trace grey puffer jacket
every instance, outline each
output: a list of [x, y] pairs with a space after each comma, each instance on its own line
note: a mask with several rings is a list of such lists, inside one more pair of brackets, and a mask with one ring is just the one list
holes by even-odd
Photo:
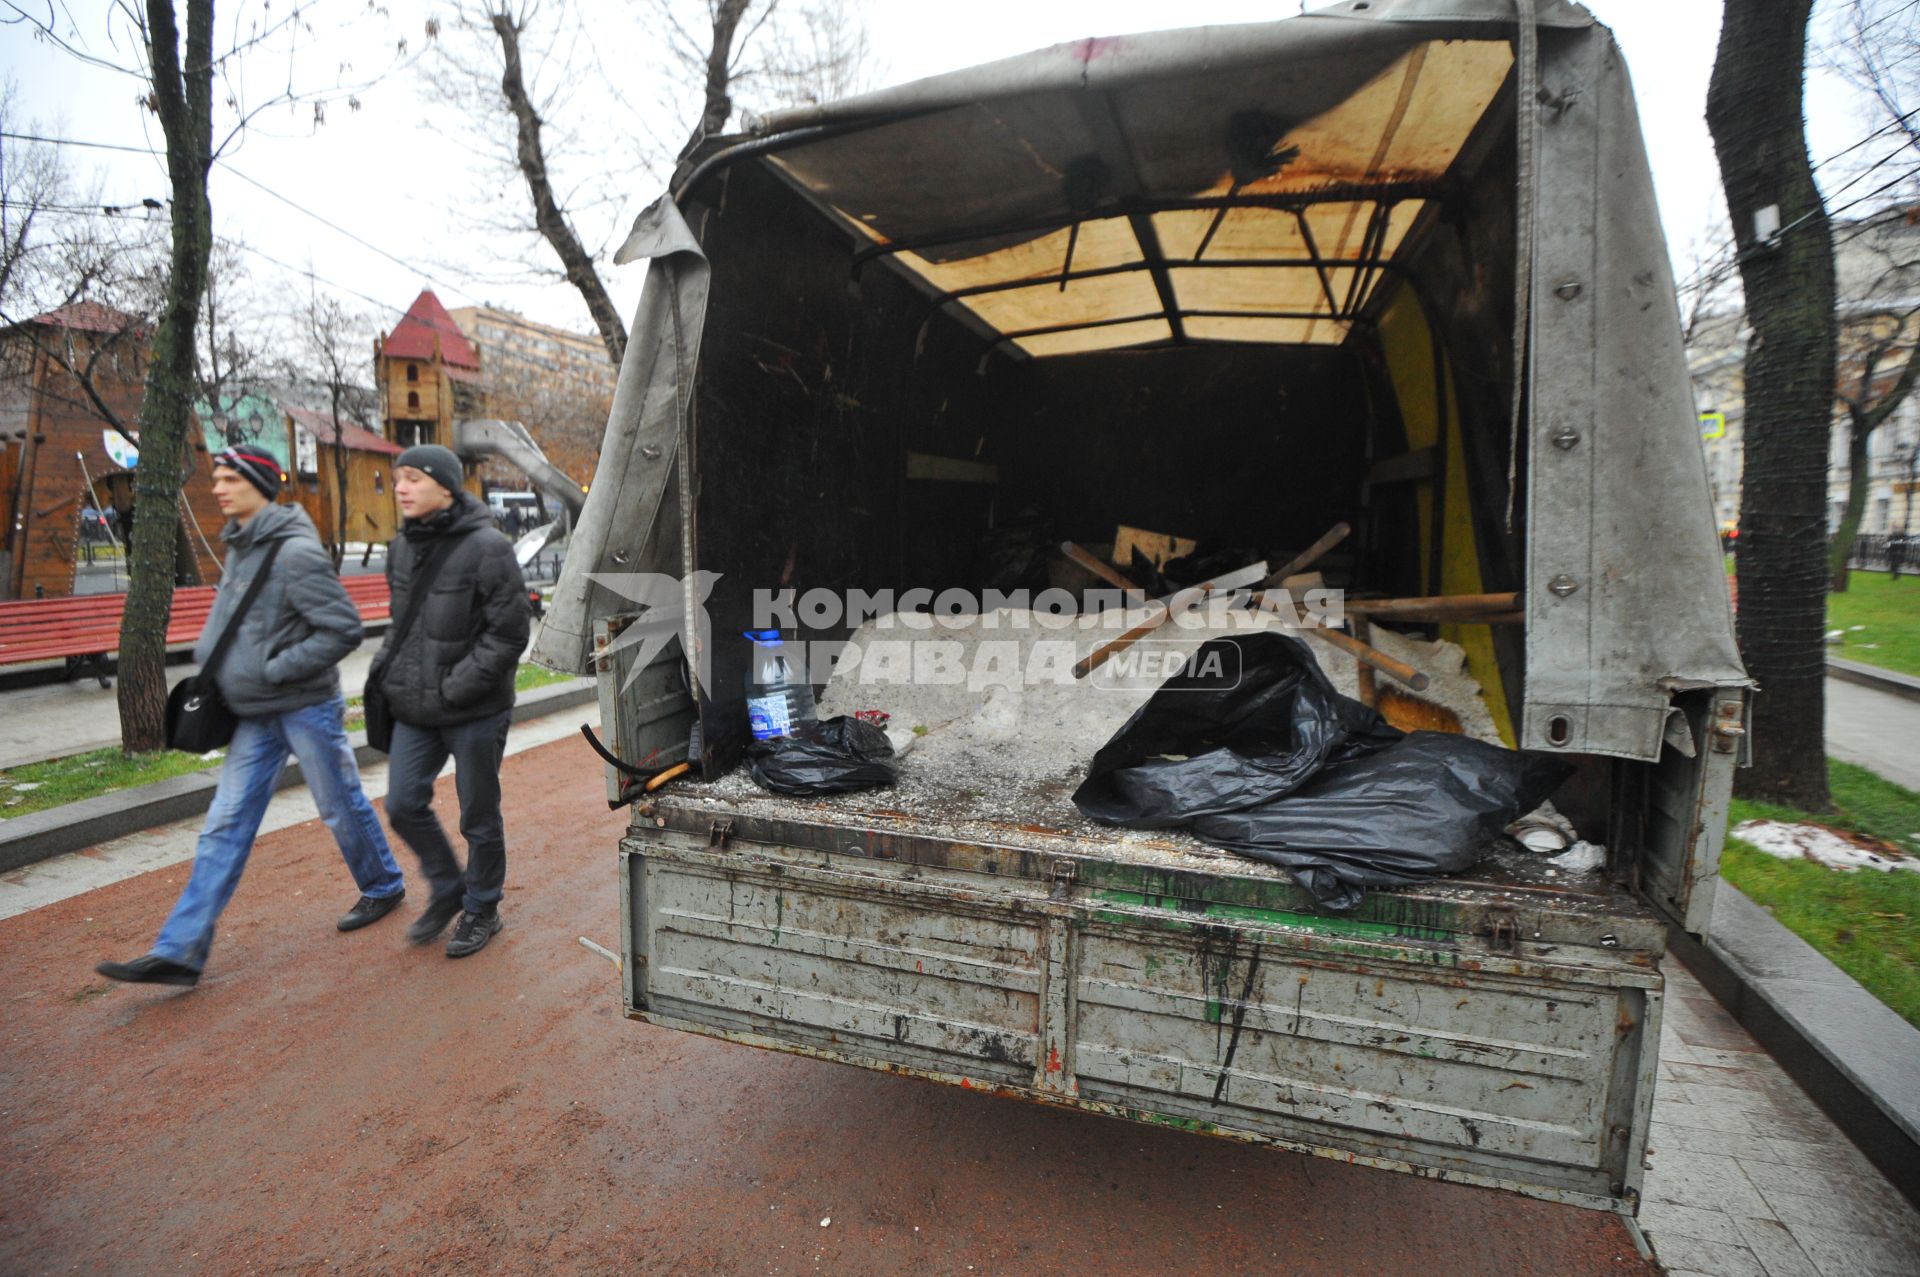
[[[514, 675], [529, 638], [529, 607], [523, 578], [510, 542], [494, 527], [487, 505], [462, 492], [453, 506], [424, 519], [407, 521], [403, 534], [390, 545], [387, 571], [394, 621], [373, 668], [395, 720], [423, 727], [451, 726], [509, 710], [515, 702]], [[413, 584], [428, 552], [444, 559], [404, 641], [396, 648], [395, 634], [414, 597]]]
[[340, 693], [337, 664], [363, 642], [363, 624], [309, 518], [298, 506], [275, 504], [263, 508], [245, 525], [232, 521], [221, 534], [229, 550], [211, 612], [193, 653], [203, 665], [240, 604], [273, 541], [282, 543], [264, 588], [243, 618], [215, 676], [225, 702], [238, 717], [258, 717], [317, 705]]

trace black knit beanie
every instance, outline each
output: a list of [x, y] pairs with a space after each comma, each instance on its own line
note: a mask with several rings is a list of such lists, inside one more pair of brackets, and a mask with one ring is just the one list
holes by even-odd
[[406, 449], [393, 462], [394, 468], [412, 467], [425, 473], [451, 494], [458, 497], [463, 489], [464, 470], [456, 454], [446, 447], [432, 444], [418, 444]]

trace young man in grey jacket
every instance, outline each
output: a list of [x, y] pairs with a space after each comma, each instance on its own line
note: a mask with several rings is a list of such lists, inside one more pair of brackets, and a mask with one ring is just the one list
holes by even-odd
[[[416, 445], [394, 459], [394, 497], [406, 522], [389, 551], [388, 576], [395, 618], [419, 607], [405, 635], [391, 628], [368, 676], [384, 692], [394, 721], [386, 812], [394, 830], [419, 857], [433, 897], [407, 934], [416, 945], [430, 943], [459, 917], [445, 950], [450, 958], [477, 953], [503, 925], [498, 912], [507, 867], [499, 776], [515, 697], [514, 678], [529, 637], [529, 608], [524, 581], [510, 542], [494, 527], [488, 506], [463, 490], [464, 470], [452, 450], [434, 445]], [[456, 767], [455, 783], [468, 859], [464, 870], [431, 806], [435, 778], [451, 755]], [[419, 585], [429, 572], [433, 578], [422, 598]]]
[[149, 954], [127, 963], [103, 962], [95, 969], [114, 980], [193, 986], [201, 976], [221, 913], [238, 883], [288, 753], [300, 759], [304, 778], [360, 889], [360, 899], [336, 924], [341, 932], [361, 928], [391, 912], [404, 898], [403, 879], [374, 811], [365, 796], [344, 728], [345, 707], [336, 666], [363, 641], [362, 624], [309, 517], [297, 506], [274, 504], [282, 478], [278, 462], [265, 453], [230, 448], [213, 459], [213, 491], [218, 506], [231, 520], [221, 535], [229, 550], [212, 610], [194, 652], [204, 664], [275, 543], [280, 547], [214, 678], [237, 723], [187, 885]]

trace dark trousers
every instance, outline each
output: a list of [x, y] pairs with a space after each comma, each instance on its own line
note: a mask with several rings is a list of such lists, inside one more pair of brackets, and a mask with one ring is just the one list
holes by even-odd
[[[511, 710], [449, 727], [423, 727], [401, 722], [394, 723], [386, 804], [391, 828], [419, 858], [434, 899], [462, 892], [466, 911], [484, 914], [494, 912], [502, 895], [506, 868], [505, 838], [501, 809], [500, 770], [511, 717]], [[450, 755], [454, 761], [461, 830], [469, 856], [464, 873], [442, 825], [431, 808], [435, 779]]]

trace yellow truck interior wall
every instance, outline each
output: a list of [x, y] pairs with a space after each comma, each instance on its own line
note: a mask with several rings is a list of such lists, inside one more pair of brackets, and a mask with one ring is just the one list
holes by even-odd
[[[1426, 322], [1416, 297], [1402, 289], [1383, 315], [1380, 336], [1410, 451], [1433, 446], [1439, 436], [1431, 349]], [[1439, 582], [1424, 581], [1425, 591], [1436, 594], [1476, 594], [1484, 592], [1460, 431], [1460, 413], [1451, 374], [1446, 389], [1448, 397], [1444, 519]], [[1465, 650], [1470, 674], [1480, 683], [1493, 720], [1506, 744], [1514, 746], [1516, 737], [1489, 626], [1449, 624], [1438, 627], [1440, 636], [1460, 645]], [[1430, 559], [1432, 486], [1423, 484], [1417, 493], [1423, 578]]]

